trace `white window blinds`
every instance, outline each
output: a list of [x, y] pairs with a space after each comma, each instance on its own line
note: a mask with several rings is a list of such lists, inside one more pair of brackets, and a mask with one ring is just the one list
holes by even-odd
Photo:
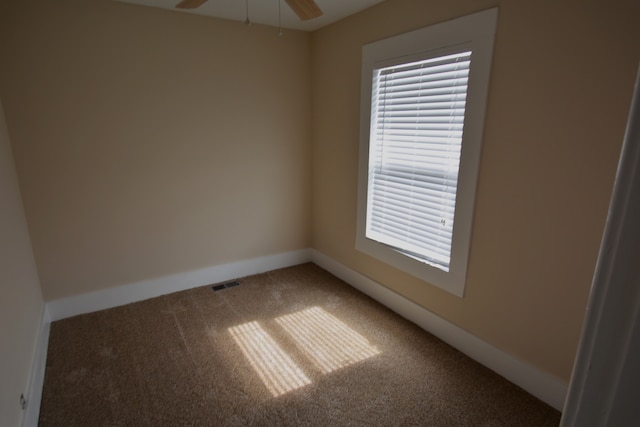
[[374, 69], [372, 94], [366, 236], [443, 270], [449, 271], [454, 216], [471, 51], [467, 51], [414, 62]]

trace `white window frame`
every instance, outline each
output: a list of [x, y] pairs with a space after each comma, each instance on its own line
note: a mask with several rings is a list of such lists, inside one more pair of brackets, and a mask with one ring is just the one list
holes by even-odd
[[[497, 23], [498, 9], [494, 8], [365, 45], [362, 50], [361, 109], [356, 249], [416, 277], [462, 298], [465, 290], [477, 181], [480, 159], [495, 32]], [[370, 137], [373, 73], [375, 69], [443, 55], [452, 50], [458, 50], [461, 45], [472, 52], [466, 103], [456, 202], [449, 272], [416, 259], [392, 247], [366, 237], [369, 171]]]

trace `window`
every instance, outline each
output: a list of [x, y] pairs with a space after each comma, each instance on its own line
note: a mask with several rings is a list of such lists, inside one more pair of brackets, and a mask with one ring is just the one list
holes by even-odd
[[357, 237], [356, 248], [361, 251], [459, 296], [463, 296], [470, 243], [476, 183], [479, 165], [484, 118], [497, 13], [497, 9], [491, 9], [363, 46], [361, 121], [361, 138]]

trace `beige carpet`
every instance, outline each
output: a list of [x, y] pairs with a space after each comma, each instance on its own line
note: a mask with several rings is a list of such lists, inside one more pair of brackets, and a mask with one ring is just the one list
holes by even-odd
[[239, 285], [214, 292], [210, 286], [194, 289], [52, 323], [40, 418], [40, 426], [269, 426], [284, 425], [335, 426], [342, 425], [365, 426], [557, 426], [561, 414], [311, 263], [238, 280]]

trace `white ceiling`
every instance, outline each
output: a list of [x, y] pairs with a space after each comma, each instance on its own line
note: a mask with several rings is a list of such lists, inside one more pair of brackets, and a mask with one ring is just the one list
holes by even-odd
[[293, 13], [284, 0], [209, 0], [197, 9], [192, 10], [176, 9], [175, 5], [181, 0], [115, 0], [122, 2], [168, 9], [181, 13], [193, 13], [238, 21], [245, 22], [248, 4], [249, 19], [253, 23], [263, 24], [278, 27], [278, 16], [279, 2], [281, 2], [281, 28], [309, 31], [315, 30], [379, 3], [384, 0], [316, 0], [317, 4], [323, 12], [323, 16], [307, 21], [302, 21]]

